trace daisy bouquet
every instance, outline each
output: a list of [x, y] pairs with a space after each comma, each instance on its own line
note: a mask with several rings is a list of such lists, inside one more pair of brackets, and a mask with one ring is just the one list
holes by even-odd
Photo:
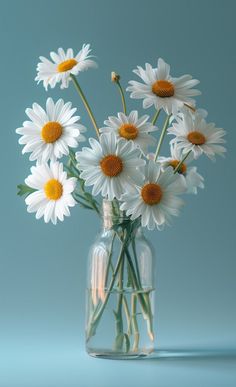
[[[162, 58], [158, 59], [156, 68], [147, 63], [144, 68], [138, 66], [133, 72], [140, 80], [131, 80], [127, 89], [132, 99], [141, 99], [144, 110], [152, 108], [152, 115], [143, 114], [135, 110], [129, 112], [119, 75], [113, 71], [110, 78], [120, 91], [122, 111], [104, 120], [104, 126], [98, 125], [91, 108], [78, 81], [83, 71], [97, 66], [91, 54], [90, 45], [84, 45], [76, 56], [71, 48], [66, 51], [59, 47], [58, 52], [50, 52], [50, 59], [40, 57], [35, 80], [42, 83], [46, 90], [59, 84], [62, 89], [74, 85], [86, 109], [95, 132], [95, 138], [89, 138], [87, 146], [81, 148], [81, 143], [86, 141], [86, 129], [71, 102], [57, 101], [47, 98], [45, 108], [36, 103], [26, 110], [27, 120], [16, 131], [20, 136], [19, 142], [23, 147], [22, 153], [29, 153], [29, 160], [35, 164], [25, 182], [18, 186], [18, 194], [25, 197], [28, 212], [35, 213], [37, 219], [43, 218], [46, 223], [51, 222], [55, 224], [70, 215], [70, 208], [77, 204], [101, 216], [101, 205], [97, 197], [102, 196], [106, 233], [92, 251], [87, 325], [86, 334], [88, 343], [95, 336], [109, 303], [112, 293], [116, 290], [117, 307], [112, 310], [115, 323], [115, 338], [111, 350], [123, 353], [138, 353], [140, 345], [140, 335], [137, 318], [143, 318], [149, 340], [153, 343], [153, 311], [151, 299], [151, 287], [146, 286], [143, 279], [147, 272], [147, 263], [141, 259], [136, 245], [137, 230], [143, 228], [160, 230], [170, 223], [173, 216], [177, 216], [184, 202], [182, 198], [183, 194], [196, 194], [199, 188], [204, 188], [204, 180], [194, 163], [200, 156], [205, 155], [213, 161], [216, 155], [224, 155], [224, 130], [207, 121], [207, 112], [202, 109], [197, 109], [194, 97], [201, 93], [195, 87], [200, 82], [189, 75], [184, 75], [177, 78], [170, 75], [170, 67]], [[160, 152], [168, 134], [170, 138], [170, 153], [164, 157]], [[124, 289], [131, 289], [133, 293], [131, 299], [124, 293]], [[165, 123], [160, 131], [157, 125], [160, 118]], [[114, 253], [116, 242], [119, 246], [119, 253]]]

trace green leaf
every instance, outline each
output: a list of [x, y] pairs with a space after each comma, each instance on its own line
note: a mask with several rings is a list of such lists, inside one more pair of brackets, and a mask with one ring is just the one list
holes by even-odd
[[70, 176], [68, 177], [76, 177], [79, 181], [80, 179], [79, 171], [75, 168], [74, 169], [73, 165], [64, 165], [64, 169], [66, 170], [68, 175]]
[[82, 207], [86, 209], [93, 210], [93, 207], [92, 207], [88, 204], [81, 202], [74, 194], [73, 196], [74, 198], [78, 204]]
[[32, 193], [36, 191], [36, 190], [24, 184], [21, 184], [17, 185], [17, 187], [18, 190], [17, 195], [22, 196], [27, 196]]

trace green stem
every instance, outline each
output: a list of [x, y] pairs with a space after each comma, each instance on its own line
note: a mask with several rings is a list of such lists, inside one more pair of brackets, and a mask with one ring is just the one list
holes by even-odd
[[[75, 200], [85, 208], [89, 208], [95, 210], [99, 216], [100, 214], [99, 207], [98, 203], [90, 193], [85, 191], [84, 186], [84, 180], [80, 178], [80, 173], [77, 167], [77, 164], [74, 151], [70, 150], [68, 157], [68, 161], [67, 168], [72, 175], [77, 178], [77, 180], [79, 183], [81, 192], [79, 193], [75, 191], [73, 197], [74, 195]], [[83, 202], [84, 200], [85, 204]]]
[[139, 284], [140, 288], [142, 286], [141, 281], [139, 270], [137, 255], [136, 250], [135, 238], [133, 238], [132, 241], [132, 247], [134, 258], [136, 268], [137, 276], [137, 277]]
[[[123, 281], [124, 265], [124, 255], [122, 261], [119, 272], [118, 286], [119, 292], [119, 294], [118, 308], [117, 309], [118, 313], [122, 313], [121, 312], [123, 297]], [[123, 323], [122, 322], [122, 327], [123, 327]], [[122, 317], [121, 320], [122, 321]]]
[[136, 313], [138, 312], [136, 311], [137, 305], [137, 296], [136, 294], [132, 294], [131, 299], [131, 308], [132, 320], [132, 324], [134, 335], [133, 350], [134, 352], [138, 351], [139, 342], [139, 338], [140, 338], [138, 325]]
[[[153, 323], [153, 319], [152, 310], [150, 302], [149, 293], [143, 291], [140, 275], [139, 270], [137, 255], [135, 256], [136, 252], [135, 245], [134, 248], [134, 255], [136, 263], [137, 277], [136, 274], [135, 269], [133, 263], [128, 247], [126, 247], [125, 252], [128, 262], [130, 272], [132, 288], [137, 290], [137, 297], [140, 303], [144, 319], [146, 320], [147, 326], [148, 335], [152, 341], [154, 340]], [[134, 225], [133, 226], [129, 232], [132, 238], [133, 229]], [[119, 238], [122, 243], [122, 239], [120, 236]]]
[[[143, 290], [140, 276], [138, 264], [137, 255], [135, 256], [136, 251], [134, 252], [136, 268], [137, 270], [137, 277], [136, 274], [135, 269], [133, 263], [128, 247], [125, 248], [125, 253], [127, 257], [128, 263], [130, 269], [131, 279], [133, 284], [133, 288], [137, 290], [138, 291], [138, 297], [140, 303], [142, 307], [143, 312], [146, 320], [149, 308], [147, 304], [146, 306], [146, 300], [143, 294], [142, 295]], [[122, 238], [119, 237], [119, 238], [122, 243]], [[141, 290], [141, 293], [139, 293], [140, 292]]]
[[129, 337], [132, 333], [131, 317], [129, 309], [127, 300], [124, 294], [123, 299], [123, 305], [126, 317], [127, 323], [127, 333]]
[[190, 151], [186, 153], [186, 155], [182, 158], [184, 159], [180, 160], [178, 164], [174, 170], [174, 174], [176, 174], [180, 169], [184, 162], [187, 158], [191, 152], [191, 149]]
[[161, 110], [162, 109], [158, 109], [154, 115], [153, 120], [152, 118], [152, 123], [154, 126], [160, 114]]
[[88, 209], [95, 210], [100, 217], [100, 213], [97, 202], [92, 198], [88, 197], [86, 197], [86, 193], [85, 191], [85, 195], [81, 195], [75, 192], [74, 191], [73, 196], [77, 203], [81, 205], [83, 207]]
[[[109, 253], [107, 266], [105, 280], [105, 287], [106, 289], [109, 275], [110, 266], [112, 270], [112, 273], [114, 273], [114, 269], [112, 263], [112, 259], [113, 247], [116, 235], [116, 234], [117, 233], [113, 232], [111, 243], [111, 245]], [[126, 298], [124, 294], [122, 300], [125, 314], [127, 323], [127, 326], [128, 336], [130, 336], [132, 330], [130, 313], [129, 310], [128, 303]], [[124, 268], [123, 269], [124, 271]]]
[[133, 284], [133, 288], [137, 290], [138, 292], [138, 294], [137, 295], [143, 310], [145, 317], [147, 316], [147, 309], [146, 305], [142, 292], [143, 289], [140, 287], [136, 276], [135, 269], [133, 264], [132, 259], [129, 252], [127, 248], [125, 249], [125, 253], [127, 257], [128, 262], [131, 272]]
[[155, 155], [154, 161], [156, 161], [159, 155], [162, 144], [168, 127], [169, 123], [169, 122], [171, 115], [168, 115], [165, 121], [162, 131], [157, 147]]
[[112, 278], [109, 286], [107, 292], [106, 290], [106, 295], [102, 305], [101, 306], [97, 313], [92, 316], [87, 335], [87, 340], [89, 340], [89, 338], [95, 334], [96, 328], [97, 325], [101, 318], [108, 301], [112, 290], [115, 283], [118, 272], [122, 263], [124, 253], [126, 248], [126, 243], [129, 241], [126, 238], [122, 245], [117, 263], [116, 267], [112, 276]]
[[122, 350], [124, 338], [123, 327], [122, 305], [123, 303], [123, 282], [124, 262], [124, 254], [123, 257], [122, 262], [119, 269], [118, 288], [119, 289], [118, 298], [117, 308], [116, 312], [114, 311], [116, 322], [116, 335], [115, 346], [115, 350]]
[[147, 321], [147, 328], [149, 336], [152, 341], [154, 340], [153, 325], [153, 319], [149, 296], [146, 292], [145, 295], [142, 286], [139, 286], [135, 271], [131, 257], [127, 248], [126, 248], [125, 252], [127, 257], [129, 266], [130, 266], [133, 284], [133, 287], [136, 288], [137, 292], [137, 296], [139, 300], [145, 320]]
[[[126, 247], [125, 252], [128, 262], [130, 270], [131, 278], [131, 280], [133, 288], [137, 290], [137, 296], [141, 306], [144, 318], [146, 320], [147, 324], [147, 328], [149, 336], [152, 341], [154, 340], [153, 325], [153, 321], [152, 310], [148, 293], [144, 293], [142, 286], [139, 270], [137, 256], [135, 246], [134, 247], [134, 254], [137, 273], [137, 277], [130, 253], [129, 252], [128, 247]], [[122, 241], [120, 237], [118, 238]]]
[[99, 216], [100, 214], [100, 213], [99, 209], [95, 200], [91, 200], [91, 202], [90, 202], [93, 208], [97, 213]]
[[144, 298], [146, 301], [148, 312], [149, 319], [148, 317], [147, 322], [147, 328], [149, 335], [149, 336], [152, 341], [154, 340], [153, 323], [152, 309], [149, 294], [149, 292], [147, 292], [144, 294]]
[[[107, 266], [106, 270], [105, 281], [105, 288], [106, 290], [109, 275], [109, 271], [110, 267], [112, 267], [111, 263], [112, 264], [111, 260], [112, 260], [113, 247], [116, 234], [117, 233], [113, 232], [113, 236], [112, 237], [110, 249], [109, 253]], [[114, 273], [114, 270], [113, 271]]]
[[191, 111], [195, 113], [196, 112], [196, 108], [195, 107], [190, 105], [186, 103], [183, 104], [191, 110]]
[[116, 82], [116, 83], [118, 86], [120, 92], [122, 103], [124, 114], [127, 114], [127, 110], [125, 98], [123, 89], [119, 81]]
[[78, 199], [78, 196], [77, 198], [74, 194], [73, 197], [77, 203], [83, 207], [83, 208], [93, 210], [93, 207], [88, 204], [85, 202], [85, 203], [82, 201]]
[[89, 115], [90, 118], [96, 132], [99, 139], [100, 132], [99, 134], [99, 129], [92, 111], [86, 98], [76, 78], [73, 74], [70, 74], [71, 78], [75, 86], [75, 87], [79, 94]]

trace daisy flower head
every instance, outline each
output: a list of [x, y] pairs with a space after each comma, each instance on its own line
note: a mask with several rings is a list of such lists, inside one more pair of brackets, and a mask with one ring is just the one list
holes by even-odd
[[109, 201], [116, 197], [118, 200], [128, 187], [132, 186], [136, 180], [140, 180], [143, 176], [139, 168], [145, 165], [145, 161], [140, 158], [141, 154], [140, 150], [135, 146], [133, 142], [128, 142], [123, 138], [119, 138], [113, 133], [103, 133], [100, 137], [100, 143], [96, 140], [92, 138], [88, 139], [91, 147], [84, 147], [81, 151], [76, 153], [76, 158], [78, 162], [78, 169], [82, 171], [80, 176], [85, 180], [85, 186], [93, 186], [92, 194], [96, 196], [101, 192], [102, 196], [108, 198]]
[[36, 212], [36, 219], [39, 219], [44, 216], [44, 220], [47, 224], [50, 220], [54, 224], [56, 224], [58, 219], [63, 222], [65, 216], [69, 216], [70, 212], [69, 207], [73, 207], [76, 203], [72, 195], [73, 192], [76, 186], [76, 178], [67, 178], [67, 173], [63, 169], [63, 164], [58, 162], [50, 163], [50, 167], [47, 163], [31, 167], [31, 174], [25, 179], [25, 183], [36, 191], [26, 197], [25, 201], [27, 206], [27, 211], [31, 213]]
[[126, 90], [131, 92], [131, 98], [138, 99], [143, 99], [143, 107], [148, 108], [154, 105], [156, 109], [163, 109], [168, 114], [176, 115], [179, 110], [185, 105], [183, 104], [195, 105], [195, 101], [191, 97], [201, 94], [199, 90], [192, 88], [200, 82], [198, 80], [194, 79], [189, 75], [184, 75], [178, 78], [173, 78], [170, 74], [170, 67], [163, 59], [158, 58], [157, 68], [153, 68], [150, 64], [146, 63], [145, 69], [139, 66], [133, 71], [137, 76], [141, 78], [144, 83], [141, 83], [133, 80], [129, 82], [130, 86]]
[[170, 141], [175, 144], [177, 149], [181, 149], [184, 155], [190, 151], [195, 159], [204, 154], [214, 161], [217, 154], [222, 156], [226, 150], [224, 146], [220, 145], [226, 142], [223, 137], [226, 133], [222, 128], [216, 128], [214, 123], [207, 123], [205, 119], [201, 113], [196, 112], [195, 114], [185, 111], [178, 117], [176, 117], [176, 122], [173, 122], [172, 127], [168, 128], [168, 133], [173, 135], [176, 137]]
[[70, 48], [65, 51], [61, 48], [59, 48], [57, 53], [52, 51], [50, 54], [51, 60], [48, 59], [40, 55], [40, 61], [37, 66], [37, 75], [35, 79], [39, 84], [42, 81], [45, 88], [47, 90], [49, 85], [53, 89], [57, 83], [61, 83], [61, 89], [69, 87], [70, 76], [71, 74], [76, 76], [81, 72], [93, 67], [97, 66], [95, 62], [91, 58], [90, 51], [91, 53], [90, 44], [84, 44], [79, 52], [75, 56], [73, 51], [74, 50]]
[[35, 102], [31, 108], [26, 109], [26, 113], [30, 120], [23, 123], [23, 127], [16, 129], [16, 133], [21, 135], [19, 143], [25, 145], [21, 153], [31, 153], [29, 159], [33, 161], [37, 160], [38, 163], [46, 162], [49, 160], [54, 161], [69, 153], [69, 148], [76, 148], [81, 141], [85, 141], [85, 137], [81, 134], [87, 130], [84, 126], [78, 123], [80, 116], [73, 116], [77, 109], [72, 107], [71, 101], [66, 103], [60, 98], [55, 104], [52, 99], [48, 98], [46, 102], [46, 108], [45, 110]]
[[[186, 189], [187, 187], [186, 193], [197, 194], [197, 188], [204, 188], [204, 179], [197, 171], [197, 167], [193, 166], [189, 166], [193, 158], [191, 153], [181, 165], [178, 171], [178, 173], [184, 177], [186, 184]], [[159, 157], [158, 161], [159, 161], [164, 169], [170, 166], [175, 170], [180, 162], [184, 157], [181, 150], [177, 148], [176, 144], [171, 144], [170, 149], [171, 154], [170, 157]]]
[[105, 127], [100, 128], [101, 133], [108, 133], [113, 132], [119, 137], [123, 138], [127, 140], [131, 140], [145, 153], [147, 150], [148, 145], [155, 143], [155, 138], [148, 133], [158, 130], [158, 128], [148, 121], [149, 117], [147, 114], [139, 118], [137, 111], [131, 111], [129, 115], [125, 115], [124, 113], [118, 113], [118, 117], [112, 116], [108, 117], [108, 120], [104, 120]]
[[172, 216], [178, 216], [180, 207], [183, 205], [183, 201], [178, 196], [186, 191], [186, 187], [184, 179], [179, 175], [173, 173], [173, 169], [169, 167], [162, 171], [160, 164], [150, 160], [145, 169], [145, 179], [133, 189], [123, 194], [121, 198], [122, 202], [121, 207], [132, 220], [141, 217], [141, 222], [142, 226], [152, 230], [156, 227], [159, 229], [163, 228], [164, 224], [169, 224]]

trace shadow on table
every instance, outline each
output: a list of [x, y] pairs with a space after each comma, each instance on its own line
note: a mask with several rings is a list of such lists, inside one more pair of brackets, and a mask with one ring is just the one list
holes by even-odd
[[236, 349], [156, 349], [146, 360], [152, 361], [159, 360], [157, 361], [174, 360], [200, 360], [217, 361], [221, 361], [236, 362]]

